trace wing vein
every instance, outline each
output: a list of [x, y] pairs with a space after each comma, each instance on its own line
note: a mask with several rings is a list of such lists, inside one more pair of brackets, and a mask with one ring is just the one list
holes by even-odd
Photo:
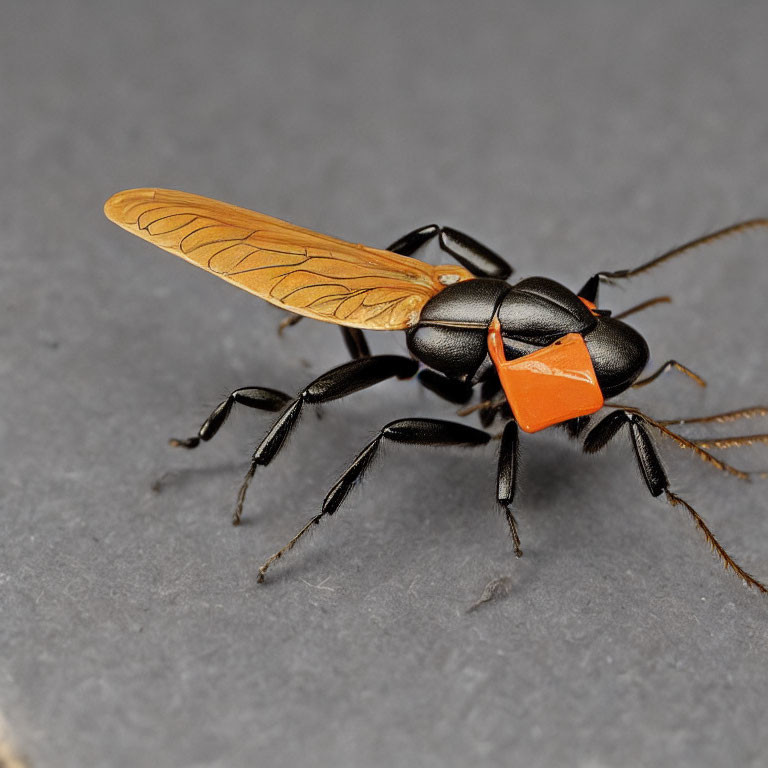
[[[113, 221], [134, 234], [276, 305], [316, 319], [364, 329], [383, 330], [405, 329], [411, 326], [426, 303], [448, 283], [472, 279], [470, 273], [461, 266], [434, 267], [416, 259], [323, 235], [272, 217], [198, 196], [176, 191], [157, 189], [137, 189], [116, 193], [105, 205], [105, 213]], [[454, 279], [441, 282], [447, 275]]]

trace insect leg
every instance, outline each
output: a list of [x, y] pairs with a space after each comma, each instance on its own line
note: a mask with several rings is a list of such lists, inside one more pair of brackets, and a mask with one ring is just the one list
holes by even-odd
[[662, 426], [710, 423], [727, 423], [741, 419], [751, 419], [751, 418], [768, 416], [768, 407], [764, 406], [753, 406], [746, 408], [712, 415], [703, 417], [693, 417], [658, 421]]
[[[736, 447], [747, 447], [759, 444], [768, 444], [768, 434], [751, 434], [749, 435], [744, 435], [714, 438], [694, 439], [693, 441], [699, 448], [706, 449], [726, 449]], [[768, 473], [763, 472], [759, 475], [764, 478], [768, 477]]]
[[630, 435], [637, 462], [649, 491], [655, 498], [664, 493], [669, 504], [674, 507], [682, 506], [705, 536], [707, 542], [720, 558], [725, 568], [733, 571], [750, 586], [768, 594], [768, 589], [738, 565], [719, 542], [704, 521], [691, 505], [670, 489], [667, 476], [650, 435], [640, 414], [621, 410], [617, 410], [604, 418], [588, 433], [584, 443], [584, 450], [588, 453], [594, 453], [602, 449], [618, 432], [625, 425], [629, 427]]
[[263, 582], [266, 573], [271, 564], [293, 548], [296, 544], [312, 526], [318, 524], [323, 517], [333, 515], [373, 461], [382, 442], [388, 440], [399, 443], [427, 446], [437, 446], [456, 445], [471, 446], [482, 445], [490, 441], [490, 435], [484, 431], [459, 423], [423, 418], [409, 418], [391, 422], [383, 427], [378, 434], [357, 456], [335, 484], [325, 498], [321, 512], [315, 516], [281, 549], [265, 561], [259, 570], [258, 582]]
[[[431, 224], [416, 229], [399, 238], [385, 249], [400, 255], [410, 256], [417, 250], [436, 237], [440, 248], [469, 270], [474, 276], [495, 278], [506, 280], [512, 273], [512, 268], [502, 257], [486, 246], [463, 232], [447, 227]], [[343, 327], [341, 331], [346, 345], [353, 359], [371, 355], [362, 330]], [[286, 328], [294, 325], [302, 319], [300, 315], [291, 314], [281, 322], [278, 328], [279, 335]]]
[[[721, 471], [726, 472], [741, 480], [748, 480], [755, 474], [739, 469], [716, 457], [696, 441], [685, 437], [671, 430], [666, 422], [654, 420], [636, 408], [612, 403], [609, 406], [636, 417], [646, 425], [656, 429], [660, 434], [673, 440], [678, 446], [691, 452], [710, 466]], [[748, 413], [754, 409], [747, 409]]]
[[393, 377], [401, 379], [410, 378], [415, 375], [419, 365], [417, 361], [403, 356], [389, 355], [379, 355], [352, 361], [337, 367], [315, 379], [290, 402], [254, 452], [249, 469], [239, 490], [237, 502], [232, 521], [235, 525], [239, 524], [248, 487], [258, 466], [267, 466], [278, 453], [298, 420], [304, 403], [319, 404], [339, 399]]
[[600, 272], [592, 276], [578, 293], [579, 296], [592, 302], [596, 302], [600, 281], [611, 282], [615, 280], [628, 278], [645, 272], [684, 253], [694, 249], [751, 229], [768, 228], [768, 218], [757, 218], [736, 223], [685, 243], [666, 252], [637, 267], [609, 272]]
[[293, 326], [299, 323], [304, 317], [298, 314], [288, 312], [284, 318], [278, 325], [278, 335], [282, 336], [285, 329]]
[[523, 554], [519, 537], [517, 523], [511, 508], [516, 489], [519, 452], [519, 438], [518, 425], [514, 420], [510, 420], [505, 426], [502, 435], [498, 461], [497, 482], [497, 499], [504, 511], [513, 543], [515, 554], [519, 558]]
[[685, 366], [674, 360], [669, 360], [662, 365], [652, 374], [642, 379], [637, 380], [632, 386], [634, 388], [643, 387], [655, 381], [658, 377], [672, 369], [681, 372], [693, 380], [697, 384], [702, 387], [706, 387], [706, 381], [691, 370]]
[[[386, 250], [403, 255], [410, 256], [420, 247], [439, 234], [441, 247], [454, 255], [451, 250], [442, 246], [443, 229], [435, 225], [429, 225], [415, 230], [400, 238], [389, 246]], [[355, 328], [340, 327], [345, 344], [353, 359], [370, 356], [370, 350], [363, 331]], [[487, 254], [486, 258], [495, 264], [494, 259], [503, 265], [507, 266], [502, 259], [485, 246], [464, 235], [456, 233], [461, 237], [474, 244], [481, 254]], [[281, 322], [278, 328], [279, 335], [287, 327], [293, 326], [301, 320], [303, 316], [292, 314]], [[464, 264], [473, 274], [477, 274], [468, 265]], [[508, 272], [504, 279], [512, 272], [510, 267]], [[424, 385], [435, 391], [430, 385]]]
[[565, 430], [569, 437], [573, 439], [578, 439], [589, 424], [591, 419], [590, 416], [582, 416], [566, 421], [561, 425]]
[[169, 442], [172, 446], [192, 449], [198, 446], [201, 440], [208, 441], [215, 435], [231, 413], [232, 407], [237, 403], [250, 408], [275, 412], [281, 410], [292, 398], [288, 395], [273, 389], [262, 387], [249, 387], [238, 389], [234, 391], [214, 409], [198, 430], [198, 435], [185, 439], [170, 438]]
[[466, 234], [453, 228], [430, 224], [414, 230], [401, 237], [387, 247], [386, 250], [402, 255], [409, 256], [436, 236], [440, 248], [451, 256], [475, 276], [506, 280], [514, 270], [504, 259], [488, 247]]
[[457, 411], [458, 416], [466, 416], [478, 411], [480, 423], [485, 428], [490, 427], [499, 415], [507, 419], [513, 418], [511, 410], [504, 394], [500, 395], [502, 388], [498, 376], [495, 374], [482, 382], [480, 394], [480, 402]]
[[344, 327], [340, 328], [345, 343], [352, 359], [358, 359], [371, 356], [370, 350], [364, 334], [362, 330], [356, 328]]
[[417, 378], [420, 384], [446, 401], [456, 404], [464, 404], [468, 402], [472, 396], [473, 392], [473, 387], [470, 383], [457, 379], [450, 378], [434, 370], [426, 368], [420, 371]]
[[612, 315], [615, 320], [624, 319], [634, 314], [656, 305], [663, 303], [671, 303], [672, 299], [668, 296], [659, 296], [647, 300], [629, 308], [617, 314]]
[[[363, 331], [359, 329], [342, 326], [340, 329], [343, 339], [352, 359], [358, 359], [362, 357], [370, 356], [370, 350], [364, 335]], [[291, 313], [278, 324], [278, 335], [282, 336], [284, 330], [299, 323], [304, 317], [295, 313]]]

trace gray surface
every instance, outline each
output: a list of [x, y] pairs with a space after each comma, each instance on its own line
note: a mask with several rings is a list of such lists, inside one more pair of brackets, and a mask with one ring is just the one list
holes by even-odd
[[[268, 426], [268, 415], [239, 414], [215, 442], [189, 455], [166, 447], [167, 436], [189, 433], [222, 395], [238, 385], [257, 383], [293, 389], [345, 357], [335, 329], [307, 322], [277, 340], [278, 311], [122, 233], [102, 217], [101, 204], [113, 191], [132, 186], [171, 186], [227, 200], [354, 240], [382, 245], [412, 226], [436, 220], [467, 229], [510, 256], [521, 275], [547, 273], [576, 288], [595, 269], [631, 266], [667, 246], [740, 218], [768, 213], [767, 5], [665, 2], [528, 3], [334, 4], [5, 2], [0, 33], [0, 381], [0, 521], [0, 708], [33, 766], [505, 766], [765, 766], [768, 603], [722, 571], [684, 515], [647, 496], [624, 444], [592, 460], [557, 433], [526, 439], [519, 514], [526, 557], [516, 562], [493, 502], [494, 452], [391, 450], [342, 512], [256, 586], [257, 566], [313, 513], [341, 467], [381, 424], [400, 415], [449, 415], [452, 410], [412, 384], [392, 383], [326, 408], [322, 422], [308, 416], [284, 455], [255, 481], [242, 528], [227, 523], [249, 451]], [[658, 363], [674, 355], [710, 379], [706, 392], [673, 375], [634, 398], [662, 417], [768, 402], [766, 235], [747, 235], [603, 295], [620, 309], [659, 292], [675, 293], [675, 303], [637, 317]], [[765, 487], [723, 477], [664, 445], [676, 488], [694, 502], [746, 567], [768, 580], [768, 521]], [[467, 613], [489, 580], [508, 577], [510, 593]], [[376, 350], [403, 350], [402, 336], [376, 337]], [[158, 495], [150, 484], [168, 470], [177, 473]], [[765, 449], [739, 459], [766, 465]]]

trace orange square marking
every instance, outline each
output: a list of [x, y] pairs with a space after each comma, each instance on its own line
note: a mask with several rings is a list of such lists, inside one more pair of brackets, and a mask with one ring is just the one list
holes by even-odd
[[510, 407], [518, 424], [523, 431], [532, 433], [571, 419], [594, 413], [602, 408], [604, 400], [585, 341], [581, 335], [576, 333], [567, 334], [549, 346], [511, 361], [506, 360], [498, 317], [493, 320], [488, 333], [488, 347]]

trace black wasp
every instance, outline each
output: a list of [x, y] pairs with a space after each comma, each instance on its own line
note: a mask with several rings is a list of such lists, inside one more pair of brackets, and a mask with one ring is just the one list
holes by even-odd
[[[710, 450], [754, 443], [762, 436], [742, 436], [706, 441], [689, 439], [672, 430], [674, 425], [731, 421], [768, 413], [768, 408], [759, 406], [706, 417], [659, 421], [632, 407], [606, 402], [630, 388], [648, 385], [666, 370], [675, 369], [704, 385], [697, 375], [673, 359], [642, 379], [650, 354], [644, 338], [624, 321], [630, 314], [670, 298], [658, 297], [616, 315], [597, 305], [599, 283], [629, 278], [693, 248], [750, 228], [768, 227], [768, 220], [758, 219], [738, 223], [680, 246], [634, 269], [597, 273], [576, 294], [550, 278], [531, 277], [510, 285], [511, 266], [492, 250], [458, 230], [431, 225], [414, 230], [383, 250], [342, 241], [260, 214], [191, 194], [159, 189], [138, 189], [117, 193], [105, 205], [105, 214], [121, 227], [294, 314], [289, 324], [303, 316], [340, 325], [353, 359], [315, 379], [295, 397], [263, 386], [237, 389], [215, 408], [194, 437], [171, 443], [191, 449], [215, 436], [235, 404], [281, 413], [256, 450], [239, 492], [233, 523], [239, 523], [248, 486], [257, 468], [271, 463], [296, 425], [303, 406], [336, 400], [391, 378], [416, 378], [421, 384], [451, 403], [466, 404], [479, 388], [480, 402], [458, 413], [477, 412], [485, 429], [499, 417], [504, 423], [498, 456], [497, 499], [505, 514], [517, 557], [522, 554], [517, 523], [511, 507], [516, 487], [520, 432], [534, 432], [560, 424], [575, 438], [585, 434], [582, 447], [590, 454], [600, 450], [625, 427], [649, 492], [685, 509], [724, 563], [749, 585], [768, 593], [768, 589], [733, 561], [694, 508], [672, 490], [650, 433], [656, 430], [717, 468], [742, 479], [750, 476], [713, 455]], [[492, 434], [463, 423], [425, 418], [407, 418], [389, 422], [357, 455], [326, 496], [321, 511], [259, 569], [260, 582], [273, 562], [291, 549], [311, 526], [334, 513], [375, 458], [382, 441], [429, 446], [487, 444]], [[370, 354], [363, 330], [404, 330], [411, 356]], [[459, 264], [434, 267], [411, 256], [432, 239]], [[591, 417], [606, 406], [612, 411], [594, 424]]]

